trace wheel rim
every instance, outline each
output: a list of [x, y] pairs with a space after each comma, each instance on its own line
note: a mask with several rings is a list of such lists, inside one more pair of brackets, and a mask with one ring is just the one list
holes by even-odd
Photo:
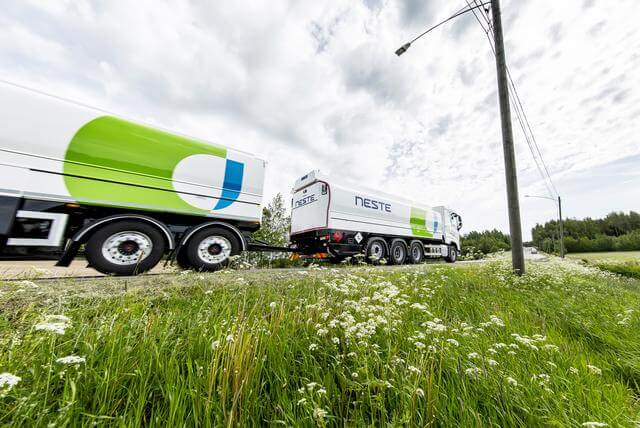
[[383, 249], [382, 244], [378, 242], [374, 242], [371, 246], [371, 256], [375, 258], [382, 258], [383, 254]]
[[412, 250], [412, 255], [413, 259], [417, 261], [420, 260], [421, 255], [420, 252], [421, 251], [419, 247], [415, 246], [414, 246]]
[[102, 249], [102, 254], [105, 259], [111, 263], [118, 265], [130, 265], [138, 263], [146, 258], [151, 252], [153, 248], [153, 242], [149, 236], [139, 231], [123, 231], [112, 235], [103, 242]]
[[215, 264], [223, 262], [231, 256], [231, 244], [229, 240], [221, 236], [209, 236], [201, 241], [198, 247], [197, 253], [199, 258], [206, 263]]
[[400, 245], [399, 245], [394, 248], [394, 259], [399, 262], [400, 261], [405, 257], [404, 250]]

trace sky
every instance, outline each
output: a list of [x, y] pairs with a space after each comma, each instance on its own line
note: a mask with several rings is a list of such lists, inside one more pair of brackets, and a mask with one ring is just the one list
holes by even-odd
[[[418, 41], [400, 58], [393, 51], [425, 29], [464, 7], [466, 0], [300, 0], [170, 1], [8, 0], [0, 16], [0, 79], [74, 100], [141, 121], [259, 155], [268, 161], [265, 188], [266, 202], [279, 191], [288, 199], [295, 179], [315, 169], [364, 186], [400, 195], [432, 206], [445, 204], [463, 216], [464, 232], [494, 228], [509, 231], [497, 92], [495, 60], [485, 34], [471, 13], [448, 22]], [[640, 210], [640, 25], [640, 3], [636, 0], [502, 0], [502, 10], [507, 61], [536, 140], [554, 184], [563, 199], [563, 214], [571, 218], [598, 217], [613, 211]], [[529, 239], [532, 226], [557, 216], [554, 202], [523, 195], [549, 195], [514, 115], [513, 119], [524, 239]]]

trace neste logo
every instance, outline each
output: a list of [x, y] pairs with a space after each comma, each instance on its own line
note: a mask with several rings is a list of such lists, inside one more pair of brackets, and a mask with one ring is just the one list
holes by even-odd
[[360, 206], [371, 209], [391, 213], [391, 205], [392, 204], [359, 196], [355, 196], [355, 205]]

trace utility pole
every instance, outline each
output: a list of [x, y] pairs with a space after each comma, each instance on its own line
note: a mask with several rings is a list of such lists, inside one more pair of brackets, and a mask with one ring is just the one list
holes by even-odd
[[559, 195], [557, 199], [558, 201], [559, 218], [560, 238], [560, 252], [561, 258], [565, 258], [564, 239], [563, 221], [562, 212], [561, 198]]
[[511, 245], [513, 271], [519, 275], [524, 275], [525, 269], [518, 192], [513, 138], [509, 100], [506, 65], [499, 0], [484, 1], [480, 0], [480, 5], [474, 1], [474, 7], [467, 3], [469, 7], [458, 12], [428, 29], [399, 48], [394, 52], [398, 56], [403, 55], [411, 46], [414, 42], [445, 23], [461, 15], [490, 4], [492, 9], [498, 89], [501, 118], [505, 166]]
[[520, 211], [518, 194], [517, 175], [511, 119], [505, 53], [499, 0], [491, 0], [491, 9], [493, 21], [499, 102], [500, 106], [506, 181], [512, 258], [512, 266], [515, 273], [522, 276], [525, 272], [524, 253], [523, 248]]

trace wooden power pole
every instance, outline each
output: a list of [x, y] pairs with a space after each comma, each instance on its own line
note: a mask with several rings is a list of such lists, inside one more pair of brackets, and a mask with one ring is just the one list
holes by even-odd
[[525, 274], [525, 267], [520, 214], [517, 179], [517, 175], [511, 118], [505, 53], [499, 0], [491, 0], [491, 4], [495, 45], [495, 52], [497, 72], [498, 91], [500, 108], [506, 181], [511, 245], [512, 259], [512, 264], [514, 272], [520, 275]]

